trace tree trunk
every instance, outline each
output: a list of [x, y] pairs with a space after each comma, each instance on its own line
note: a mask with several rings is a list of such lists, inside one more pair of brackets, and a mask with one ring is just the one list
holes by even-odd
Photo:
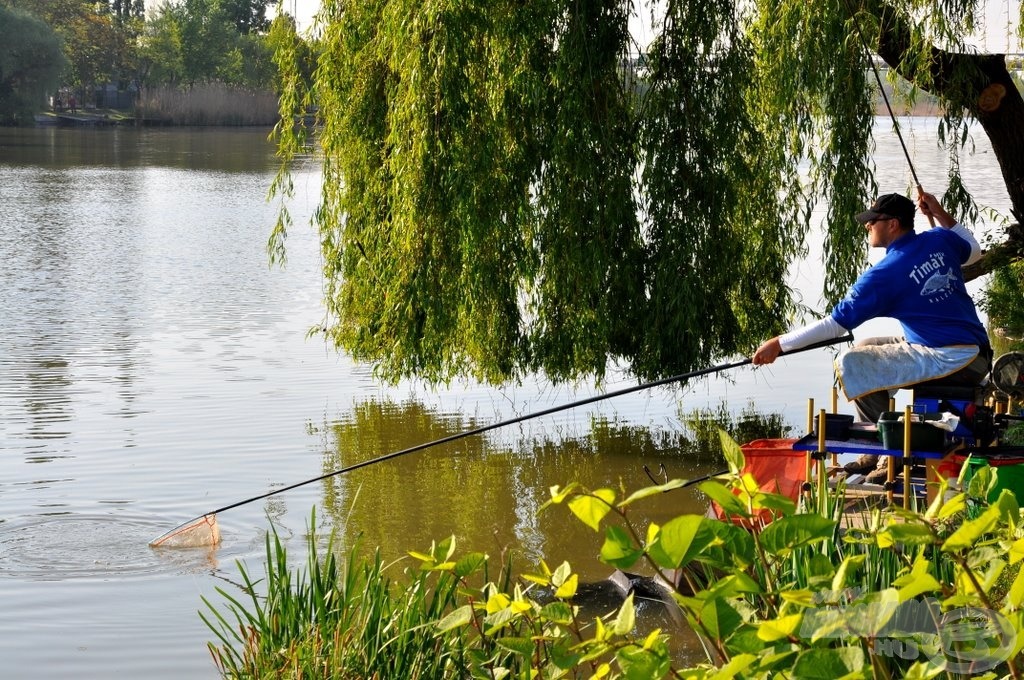
[[879, 56], [908, 81], [940, 98], [944, 106], [962, 108], [967, 115], [978, 120], [990, 141], [1006, 186], [1011, 205], [1010, 211], [1016, 222], [1006, 230], [1006, 240], [987, 251], [981, 261], [965, 269], [965, 276], [970, 280], [1016, 260], [1024, 259], [1024, 232], [1020, 225], [1024, 220], [1024, 101], [1007, 68], [1004, 55], [957, 53], [931, 48], [931, 83], [923, 83], [903, 65], [903, 57], [911, 47], [911, 32], [906, 22], [892, 7], [877, 0], [867, 0], [866, 8], [880, 18]]

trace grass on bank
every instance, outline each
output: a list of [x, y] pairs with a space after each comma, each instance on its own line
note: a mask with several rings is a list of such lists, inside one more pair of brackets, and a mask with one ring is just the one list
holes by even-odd
[[285, 549], [276, 532], [266, 538], [266, 578], [258, 582], [242, 567], [243, 588], [249, 599], [244, 603], [223, 589], [217, 590], [228, 602], [231, 621], [209, 601], [203, 619], [219, 639], [221, 645], [209, 644], [216, 666], [224, 677], [239, 678], [293, 677], [370, 678], [427, 678], [458, 677], [453, 672], [467, 667], [466, 651], [455, 633], [439, 635], [433, 625], [457, 604], [459, 580], [451, 573], [407, 570], [410, 579], [400, 584], [389, 578], [378, 554], [371, 560], [359, 560], [354, 549], [342, 566], [329, 541], [324, 552], [317, 551], [317, 538], [310, 533], [306, 569], [291, 571]]

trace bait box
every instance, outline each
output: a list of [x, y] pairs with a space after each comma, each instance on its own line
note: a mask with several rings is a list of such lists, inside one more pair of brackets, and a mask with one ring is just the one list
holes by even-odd
[[[946, 431], [924, 421], [932, 420], [936, 421], [941, 420], [941, 414], [937, 413], [914, 414], [920, 421], [911, 422], [911, 438], [910, 447], [912, 451], [941, 451], [945, 449], [946, 441]], [[883, 412], [877, 424], [880, 438], [886, 449], [904, 450], [904, 441], [905, 423], [901, 420], [905, 414], [898, 412]]]

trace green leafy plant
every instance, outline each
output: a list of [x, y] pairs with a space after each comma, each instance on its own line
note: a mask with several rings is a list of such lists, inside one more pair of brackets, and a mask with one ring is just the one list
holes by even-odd
[[[566, 562], [552, 571], [542, 564], [541, 574], [526, 576], [520, 584], [511, 584], [507, 567], [498, 582], [487, 581], [488, 556], [472, 552], [456, 558], [454, 537], [433, 544], [428, 551], [409, 553], [419, 564], [404, 570], [402, 581], [391, 581], [378, 555], [372, 561], [360, 561], [353, 550], [343, 569], [328, 544], [322, 556], [312, 533], [308, 541], [309, 557], [305, 570], [293, 572], [287, 567], [287, 553], [276, 532], [267, 538], [267, 564], [262, 596], [258, 583], [241, 567], [247, 603], [222, 589], [217, 590], [228, 602], [226, 615], [204, 598], [209, 614], [200, 614], [220, 642], [208, 645], [221, 675], [232, 678], [303, 677], [362, 678], [455, 678], [556, 677], [617, 677], [611, 670], [613, 662], [629, 679], [662, 676], [670, 667], [665, 635], [655, 630], [639, 642], [629, 638], [636, 620], [632, 597], [608, 620], [582, 621], [571, 602], [579, 581]], [[542, 588], [551, 594], [540, 599], [531, 591]]]
[[1024, 347], [1024, 342], [1021, 338], [1024, 333], [1024, 296], [1020, 295], [1024, 284], [1024, 265], [1013, 263], [995, 271], [991, 281], [985, 292], [984, 308], [989, 316], [991, 326], [997, 329], [996, 348], [1001, 351], [1018, 351]]
[[342, 570], [329, 549], [321, 563], [312, 541], [307, 571], [292, 579], [280, 541], [268, 539], [266, 596], [256, 596], [256, 583], [244, 576], [252, 610], [223, 590], [233, 616], [204, 617], [223, 645], [210, 647], [221, 671], [228, 677], [296, 676], [458, 678], [754, 678], [779, 677], [848, 678], [1021, 677], [1024, 619], [1024, 553], [1020, 509], [1014, 495], [1005, 489], [989, 502], [997, 483], [994, 471], [983, 468], [974, 474], [963, 493], [950, 494], [943, 482], [933, 503], [921, 511], [890, 508], [869, 510], [854, 527], [843, 524], [843, 484], [796, 499], [764, 492], [745, 468], [743, 449], [723, 431], [719, 437], [731, 473], [700, 487], [719, 507], [719, 516], [681, 515], [661, 524], [639, 522], [633, 515], [646, 501], [686, 485], [681, 479], [627, 493], [624, 489], [588, 489], [577, 483], [552, 488], [547, 507], [560, 506], [603, 537], [601, 560], [622, 570], [645, 569], [664, 579], [668, 593], [705, 644], [707, 662], [686, 667], [670, 654], [669, 633], [659, 630], [638, 636], [632, 595], [616, 610], [588, 621], [575, 603], [580, 581], [567, 562], [512, 581], [510, 565], [504, 564], [497, 581], [488, 580], [488, 556], [473, 552], [457, 557], [454, 538], [435, 544], [428, 551], [409, 553], [419, 564], [404, 570], [401, 581], [390, 582], [379, 559], [361, 564], [353, 556]]
[[945, 487], [926, 511], [876, 510], [863, 529], [844, 529], [831, 510], [839, 505], [818, 499], [800, 505], [791, 499], [761, 492], [756, 482], [743, 472], [743, 450], [723, 432], [723, 449], [733, 473], [726, 482], [709, 481], [700, 486], [720, 507], [724, 520], [686, 514], [640, 533], [628, 522], [627, 507], [653, 490], [641, 490], [620, 501], [610, 489], [587, 491], [575, 486], [554, 492], [552, 503], [566, 503], [574, 515], [593, 529], [606, 528], [602, 557], [622, 569], [632, 568], [641, 558], [663, 573], [677, 573], [691, 595], [678, 590], [675, 597], [694, 630], [704, 638], [709, 652], [708, 664], [674, 672], [680, 677], [719, 677], [723, 671], [738, 677], [765, 677], [784, 671], [796, 677], [922, 677], [976, 675], [1019, 677], [1024, 580], [1017, 566], [1024, 557], [1024, 539], [1017, 537], [1021, 514], [1014, 495], [1006, 490], [971, 519], [966, 514], [969, 494], [985, 498], [991, 479], [980, 475], [975, 487], [944, 502]]

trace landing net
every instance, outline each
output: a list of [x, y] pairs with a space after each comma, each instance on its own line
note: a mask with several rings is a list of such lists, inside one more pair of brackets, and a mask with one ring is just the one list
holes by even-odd
[[221, 539], [220, 531], [215, 514], [208, 514], [190, 521], [175, 528], [150, 542], [150, 547], [173, 548], [191, 548], [217, 545]]
[[1001, 356], [994, 362], [991, 373], [991, 377], [996, 387], [1009, 396], [1018, 399], [1024, 396], [1024, 352], [1011, 352]]

